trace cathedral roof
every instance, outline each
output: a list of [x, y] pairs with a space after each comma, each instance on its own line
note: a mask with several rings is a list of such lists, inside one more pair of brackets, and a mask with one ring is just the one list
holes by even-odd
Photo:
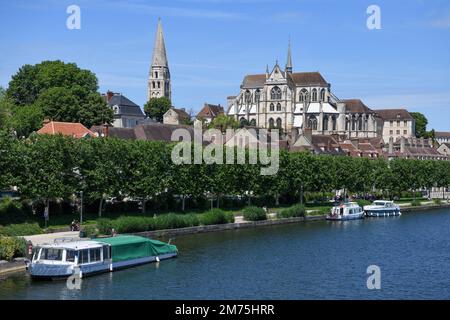
[[[315, 86], [313, 85], [322, 86], [328, 86], [328, 84], [319, 72], [300, 72], [298, 73], [294, 73], [290, 74], [292, 80], [296, 86]], [[248, 75], [244, 77], [243, 84], [243, 88], [252, 88], [263, 87], [266, 81], [266, 74], [256, 74], [254, 75]]]
[[152, 66], [157, 66], [168, 67], [164, 38], [161, 20], [158, 20], [158, 24], [155, 42], [153, 52], [152, 62]]
[[342, 100], [346, 105], [346, 111], [352, 113], [374, 113], [374, 111], [368, 107], [359, 99], [345, 99], [347, 100]]
[[403, 109], [376, 109], [378, 110], [373, 110], [384, 120], [412, 120], [414, 119], [410, 113], [407, 110]]

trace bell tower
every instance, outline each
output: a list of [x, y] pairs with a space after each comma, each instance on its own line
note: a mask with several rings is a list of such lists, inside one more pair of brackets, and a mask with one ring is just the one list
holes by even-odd
[[158, 19], [158, 23], [155, 41], [154, 45], [151, 65], [149, 73], [148, 88], [148, 101], [151, 98], [167, 97], [167, 98], [171, 99], [171, 87], [170, 74], [167, 57], [162, 26], [161, 19]]

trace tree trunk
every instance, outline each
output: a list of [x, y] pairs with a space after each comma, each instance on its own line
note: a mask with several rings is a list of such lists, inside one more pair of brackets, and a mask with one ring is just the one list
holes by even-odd
[[144, 198], [142, 201], [142, 214], [145, 214], [146, 212], [146, 200], [148, 199]]
[[217, 198], [217, 208], [221, 207], [220, 206], [220, 195], [218, 195]]
[[248, 196], [248, 206], [251, 206], [251, 198], [252, 197]]
[[275, 197], [276, 203], [277, 208], [279, 205], [279, 196], [277, 193]]
[[102, 217], [103, 206], [103, 202], [104, 198], [103, 195], [100, 200], [99, 208], [99, 212], [98, 213], [99, 217]]
[[184, 213], [185, 209], [185, 197], [183, 194], [182, 199], [182, 210]]

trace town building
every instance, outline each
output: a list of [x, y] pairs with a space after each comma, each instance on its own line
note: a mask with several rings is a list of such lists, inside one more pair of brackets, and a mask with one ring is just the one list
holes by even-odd
[[76, 138], [88, 138], [97, 137], [97, 134], [90, 130], [80, 123], [64, 122], [51, 121], [47, 119], [43, 122], [44, 126], [35, 133], [40, 134], [56, 135], [60, 134], [66, 136], [70, 136]]
[[375, 111], [383, 121], [382, 126], [382, 136], [384, 141], [388, 143], [391, 136], [396, 142], [400, 137], [408, 138], [406, 139], [415, 137], [415, 121], [413, 117], [407, 110], [403, 109], [377, 109]]
[[286, 133], [293, 131], [300, 133], [305, 129], [312, 129], [313, 135], [324, 135], [337, 134], [349, 137], [356, 137], [367, 138], [376, 137], [381, 130], [378, 126], [377, 114], [358, 99], [343, 100], [336, 97], [331, 90], [331, 86], [319, 72], [293, 72], [291, 48], [289, 44], [286, 66], [283, 70], [277, 62], [270, 72], [267, 66], [265, 74], [246, 75], [243, 80], [238, 95], [228, 97], [228, 107], [227, 114], [242, 122], [247, 122], [251, 125], [263, 128], [280, 128]]
[[114, 117], [113, 126], [116, 127], [131, 128], [135, 126], [153, 120], [146, 119], [144, 114], [140, 106], [133, 102], [122, 94], [109, 91], [106, 94], [102, 95], [106, 101], [109, 107], [114, 111]]
[[450, 143], [441, 143], [439, 147], [438, 146], [437, 151], [441, 154], [450, 158]]
[[186, 112], [184, 108], [179, 109], [174, 107], [171, 107], [163, 116], [163, 124], [174, 125], [189, 124], [190, 122], [190, 115]]
[[156, 98], [165, 97], [171, 100], [171, 80], [170, 73], [166, 51], [165, 43], [162, 26], [161, 20], [159, 18], [158, 22], [157, 29], [153, 51], [152, 60], [150, 69], [147, 90], [148, 101], [151, 98]]
[[220, 104], [216, 105], [205, 103], [204, 106], [196, 116], [196, 120], [199, 120], [207, 124], [211, 123], [217, 116], [225, 114], [224, 113], [224, 109]]
[[442, 144], [443, 143], [450, 143], [450, 132], [444, 132], [436, 131], [435, 134], [435, 139], [438, 143]]
[[431, 139], [417, 138], [407, 138], [401, 137], [396, 141], [392, 138], [390, 138], [388, 143], [384, 143], [383, 148], [383, 153], [384, 157], [388, 159], [401, 158], [407, 159], [426, 160], [450, 160], [448, 156], [442, 154], [435, 148]]

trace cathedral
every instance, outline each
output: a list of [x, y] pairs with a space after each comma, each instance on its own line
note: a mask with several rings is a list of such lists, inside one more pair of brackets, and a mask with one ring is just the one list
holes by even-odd
[[149, 101], [151, 97], [152, 98], [156, 98], [165, 97], [171, 100], [171, 85], [170, 74], [166, 52], [165, 44], [161, 20], [159, 18], [158, 22], [157, 29], [153, 51], [152, 60], [149, 75], [147, 90], [147, 96]]
[[350, 138], [354, 137], [365, 138], [377, 137], [382, 129], [382, 125], [375, 112], [358, 99], [341, 100], [332, 93], [330, 85], [319, 72], [293, 72], [293, 68], [290, 43], [289, 43], [286, 66], [283, 70], [277, 62], [270, 72], [267, 66], [265, 74], [246, 75], [240, 87], [240, 93], [236, 96], [231, 96], [227, 98], [228, 110], [228, 115], [233, 116], [236, 120], [261, 128], [278, 128], [287, 134], [293, 131], [297, 134], [302, 134], [304, 129], [311, 129], [313, 134], [329, 135], [334, 134], [344, 135]]

